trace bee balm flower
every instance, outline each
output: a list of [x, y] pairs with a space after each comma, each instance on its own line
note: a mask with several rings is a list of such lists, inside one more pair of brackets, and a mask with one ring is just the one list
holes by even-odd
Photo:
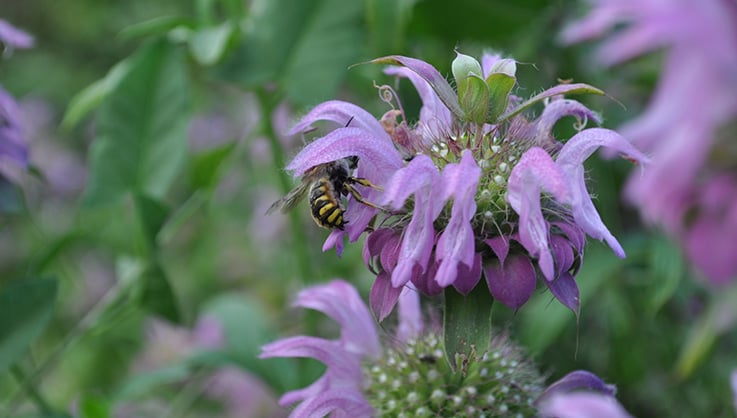
[[[586, 84], [563, 84], [547, 90], [525, 101], [510, 94], [515, 84], [516, 62], [486, 54], [481, 63], [460, 53], [453, 64], [457, 92], [433, 66], [417, 59], [400, 56], [385, 57], [373, 61], [392, 65], [386, 73], [411, 80], [424, 102], [417, 123], [410, 123], [393, 88], [380, 86], [381, 98], [392, 107], [378, 120], [359, 107], [345, 102], [330, 101], [312, 110], [291, 132], [301, 132], [321, 118], [336, 122], [341, 126], [306, 146], [287, 167], [298, 177], [316, 165], [350, 156], [358, 157], [357, 177], [366, 177], [384, 190], [365, 189], [365, 198], [386, 208], [382, 211], [350, 199], [346, 211], [347, 231], [333, 231], [323, 248], [340, 247], [344, 233], [354, 242], [364, 231], [370, 231], [363, 252], [365, 262], [377, 275], [370, 304], [381, 320], [390, 313], [403, 287], [409, 283], [425, 294], [435, 295], [450, 286], [467, 295], [484, 277], [492, 297], [515, 309], [523, 305], [533, 293], [539, 276], [561, 302], [576, 312], [579, 304], [575, 275], [581, 263], [586, 235], [606, 241], [618, 256], [624, 257], [624, 250], [602, 222], [585, 186], [583, 162], [600, 146], [611, 149], [641, 163], [647, 159], [617, 132], [600, 128], [583, 129], [589, 120], [599, 123], [600, 117], [579, 102], [564, 98], [564, 94], [603, 93]], [[567, 115], [577, 118], [579, 132], [569, 139], [553, 137], [552, 129], [556, 122]], [[537, 117], [526, 113], [533, 105], [545, 106]]]

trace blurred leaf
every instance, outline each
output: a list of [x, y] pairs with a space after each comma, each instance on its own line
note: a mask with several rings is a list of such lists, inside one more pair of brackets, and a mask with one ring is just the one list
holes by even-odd
[[651, 276], [655, 279], [652, 288], [650, 303], [648, 309], [653, 314], [658, 312], [666, 302], [672, 298], [679, 286], [685, 274], [685, 265], [678, 249], [669, 239], [661, 236], [651, 240], [651, 247], [650, 258]]
[[236, 145], [235, 141], [197, 154], [193, 158], [191, 174], [191, 182], [193, 187], [199, 189], [210, 189], [219, 181], [220, 170], [221, 164], [230, 156]]
[[214, 64], [219, 61], [225, 51], [229, 41], [235, 32], [235, 27], [231, 22], [227, 21], [219, 25], [197, 29], [191, 36], [189, 40], [189, 47], [192, 55], [199, 64], [207, 66]]
[[136, 53], [131, 61], [129, 70], [105, 100], [99, 113], [98, 136], [90, 148], [90, 178], [84, 197], [84, 203], [90, 206], [106, 204], [117, 201], [127, 192], [133, 191], [159, 199], [163, 197], [178, 174], [185, 160], [187, 149], [187, 138], [186, 131], [189, 119], [189, 89], [184, 59], [179, 49], [163, 41], [157, 41], [146, 46]]
[[161, 316], [174, 323], [179, 323], [180, 319], [180, 315], [176, 297], [171, 286], [164, 270], [157, 264], [152, 264], [145, 269], [140, 278], [141, 284], [143, 288], [141, 295], [141, 303], [144, 309]]
[[726, 331], [733, 330], [737, 322], [737, 284], [733, 284], [729, 287], [722, 289], [714, 294], [709, 307], [699, 319], [691, 325], [685, 344], [682, 348], [676, 366], [676, 373], [679, 378], [683, 379], [690, 376], [710, 351], [718, 337]]
[[417, 0], [366, 0], [366, 15], [368, 26], [370, 33], [369, 40], [372, 45], [371, 56], [381, 56], [395, 54], [404, 49], [405, 34], [405, 30], [411, 16], [411, 11]]
[[88, 393], [81, 396], [78, 401], [78, 409], [79, 413], [78, 418], [106, 418], [110, 417], [111, 408], [110, 403], [107, 399], [101, 396]]
[[115, 395], [115, 400], [127, 400], [136, 399], [148, 395], [152, 390], [161, 386], [182, 381], [190, 375], [190, 368], [187, 364], [181, 363], [172, 366], [137, 375], [128, 380]]
[[163, 226], [157, 237], [157, 242], [158, 246], [163, 246], [170, 242], [185, 223], [201, 208], [207, 203], [210, 197], [207, 194], [199, 190], [193, 193], [184, 203], [180, 205]]
[[314, 103], [332, 97], [343, 78], [349, 65], [355, 62], [361, 51], [363, 37], [361, 21], [363, 1], [323, 0], [306, 0], [297, 2], [290, 0], [256, 0], [252, 6], [246, 33], [241, 45], [223, 65], [223, 76], [251, 88], [259, 87], [268, 82], [281, 81], [288, 98], [300, 104]]
[[288, 359], [272, 359], [262, 360], [258, 358], [262, 345], [275, 340], [276, 336], [273, 332], [258, 304], [250, 302], [242, 297], [230, 294], [222, 296], [209, 302], [203, 310], [203, 315], [211, 314], [220, 321], [224, 328], [227, 344], [226, 348], [236, 362], [245, 369], [257, 374], [270, 384], [278, 391], [282, 391], [293, 388], [298, 377], [293, 362]]
[[0, 293], [0, 375], [20, 357], [41, 334], [46, 327], [53, 314], [57, 292], [57, 281], [52, 279], [30, 279], [8, 285]]
[[155, 250], [158, 244], [157, 235], [166, 221], [169, 214], [169, 209], [164, 203], [137, 193], [134, 196], [135, 206], [138, 213], [140, 222], [149, 250]]
[[87, 114], [100, 105], [110, 92], [114, 89], [129, 70], [130, 66], [129, 60], [124, 59], [112, 67], [105, 77], [92, 83], [74, 96], [70, 101], [62, 120], [61, 125], [63, 129], [70, 129], [77, 125]]
[[23, 196], [19, 188], [14, 184], [1, 175], [0, 176], [0, 214], [18, 214], [22, 212], [24, 207]]
[[[520, 320], [519, 339], [532, 354], [537, 354], [548, 348], [570, 322], [575, 319], [571, 311], [555, 300], [550, 293], [546, 292], [535, 296], [519, 311]], [[580, 298], [582, 307], [596, 299], [596, 294], [601, 286], [608, 280], [614, 279], [622, 267], [622, 261], [615, 256], [605, 247], [595, 244], [587, 246], [583, 265], [576, 278], [580, 291]]]
[[121, 39], [126, 40], [137, 38], [150, 37], [156, 35], [162, 35], [178, 27], [189, 28], [194, 27], [194, 23], [190, 19], [178, 16], [163, 16], [129, 26], [121, 30], [118, 35]]

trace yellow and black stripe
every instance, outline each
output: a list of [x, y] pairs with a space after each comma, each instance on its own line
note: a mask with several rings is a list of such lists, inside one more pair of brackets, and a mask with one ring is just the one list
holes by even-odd
[[336, 192], [333, 183], [327, 178], [322, 178], [314, 183], [310, 190], [309, 204], [312, 217], [319, 226], [327, 228], [335, 228], [343, 230], [345, 225], [344, 216], [344, 210], [340, 201], [336, 196]]

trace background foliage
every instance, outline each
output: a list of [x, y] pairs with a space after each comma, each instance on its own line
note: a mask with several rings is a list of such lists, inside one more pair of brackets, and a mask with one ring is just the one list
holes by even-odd
[[[657, 55], [606, 71], [590, 63], [591, 46], [563, 47], [555, 41], [564, 24], [577, 16], [578, 3], [567, 0], [480, 1], [355, 0], [222, 0], [162, 1], [28, 0], [21, 4], [0, 3], [0, 16], [36, 36], [36, 48], [17, 52], [0, 64], [0, 82], [21, 102], [34, 168], [0, 189], [0, 415], [57, 417], [72, 414], [85, 417], [121, 416], [125, 404], [164, 401], [167, 416], [206, 416], [226, 403], [206, 399], [203, 381], [211, 372], [233, 367], [256, 378], [272, 395], [308, 384], [321, 370], [316, 363], [256, 360], [260, 345], [286, 334], [332, 332], [317, 314], [296, 314], [287, 305], [298, 289], [336, 277], [348, 278], [366, 294], [372, 278], [361, 262], [360, 245], [349, 246], [341, 259], [319, 250], [326, 231], [316, 228], [303, 209], [284, 216], [263, 217], [264, 209], [293, 185], [283, 168], [302, 143], [282, 135], [310, 106], [332, 97], [356, 102], [378, 115], [382, 108], [372, 81], [383, 79], [378, 66], [349, 66], [391, 53], [420, 57], [448, 75], [454, 47], [474, 56], [489, 47], [520, 60], [520, 94], [528, 95], [565, 78], [600, 86], [625, 106], [607, 98], [587, 98], [589, 106], [603, 112], [608, 128], [634, 116], [645, 104], [655, 82], [659, 63]], [[718, 293], [704, 285], [682, 260], [679, 249], [657, 232], [641, 224], [632, 209], [621, 204], [620, 191], [629, 165], [591, 162], [590, 175], [605, 222], [622, 241], [629, 257], [621, 261], [598, 243], [589, 243], [580, 282], [583, 305], [580, 321], [542, 292], [518, 313], [495, 307], [494, 322], [525, 344], [544, 370], [556, 378], [573, 369], [588, 369], [619, 386], [619, 400], [636, 416], [728, 416], [732, 406], [727, 374], [736, 366], [737, 335], [722, 316], [737, 298], [735, 289]], [[191, 351], [157, 348], [150, 321], [160, 317], [189, 337]], [[212, 350], [190, 338], [205, 316], [221, 321], [226, 342]], [[142, 368], [142, 355], [159, 349], [159, 361]], [[403, 105], [416, 114], [420, 98], [406, 97]]]

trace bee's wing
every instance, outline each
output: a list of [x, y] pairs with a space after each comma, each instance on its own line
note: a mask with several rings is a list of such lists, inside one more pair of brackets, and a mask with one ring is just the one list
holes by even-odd
[[286, 195], [272, 204], [265, 213], [269, 215], [279, 209], [284, 213], [294, 208], [305, 196], [311, 183], [303, 180], [300, 184], [293, 189]]

